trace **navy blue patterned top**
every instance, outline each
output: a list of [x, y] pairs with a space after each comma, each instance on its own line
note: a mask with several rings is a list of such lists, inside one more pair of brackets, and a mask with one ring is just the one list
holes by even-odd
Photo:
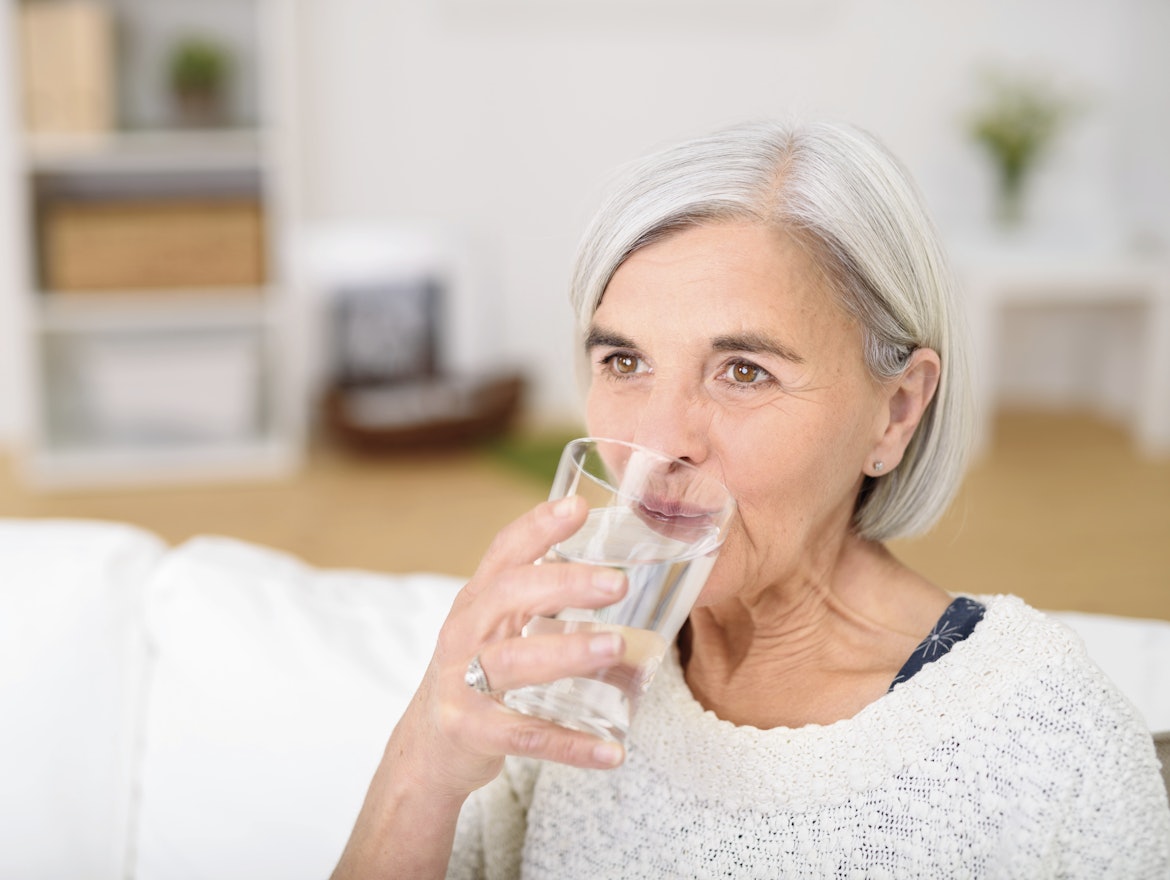
[[957, 643], [968, 637], [983, 617], [986, 609], [980, 602], [966, 598], [956, 598], [943, 613], [925, 639], [918, 645], [892, 682], [890, 689], [910, 678], [927, 664], [936, 660], [945, 654]]

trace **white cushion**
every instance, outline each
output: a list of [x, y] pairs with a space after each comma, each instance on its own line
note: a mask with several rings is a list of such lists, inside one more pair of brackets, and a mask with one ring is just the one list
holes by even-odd
[[423, 673], [440, 626], [461, 581], [437, 575], [384, 576], [366, 572], [318, 571], [287, 555], [223, 538], [198, 538], [172, 552], [159, 571], [148, 593], [148, 629], [155, 660], [142, 770], [136, 877], [140, 880], [318, 878], [329, 875], [345, 843], [385, 742]]
[[144, 582], [166, 547], [154, 536], [126, 525], [52, 520], [0, 520], [0, 878], [120, 880], [126, 875], [126, 846], [130, 821], [134, 735], [144, 660], [139, 615]]
[[1170, 621], [1155, 620], [1067, 611], [1049, 613], [1074, 630], [1082, 639], [1089, 655], [1136, 707], [1152, 731], [1170, 731]]

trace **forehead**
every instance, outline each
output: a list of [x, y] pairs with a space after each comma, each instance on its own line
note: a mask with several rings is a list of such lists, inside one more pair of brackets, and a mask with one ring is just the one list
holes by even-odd
[[690, 227], [634, 252], [616, 271], [594, 316], [594, 326], [623, 332], [662, 331], [678, 336], [711, 338], [730, 333], [775, 333], [793, 340], [818, 338], [828, 331], [855, 335], [854, 324], [839, 304], [826, 279], [802, 247], [789, 234], [766, 225], [747, 222], [729, 222]]

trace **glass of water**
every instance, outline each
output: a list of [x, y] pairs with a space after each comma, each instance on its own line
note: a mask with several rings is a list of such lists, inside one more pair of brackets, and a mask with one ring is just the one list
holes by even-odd
[[621, 601], [600, 609], [565, 609], [553, 618], [534, 617], [523, 630], [524, 635], [609, 630], [622, 634], [626, 651], [618, 664], [589, 678], [577, 677], [506, 691], [501, 700], [512, 709], [623, 744], [635, 711], [665, 653], [683, 625], [714, 564], [736, 507], [733, 498], [721, 482], [689, 462], [628, 442], [599, 438], [571, 440], [562, 454], [549, 499], [581, 494], [588, 502], [589, 512], [582, 529], [553, 547], [539, 563], [576, 562], [613, 567], [626, 573], [630, 589]]

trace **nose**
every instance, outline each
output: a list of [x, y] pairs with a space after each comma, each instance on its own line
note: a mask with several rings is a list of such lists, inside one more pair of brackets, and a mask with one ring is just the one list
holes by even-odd
[[660, 379], [639, 409], [633, 438], [635, 442], [697, 465], [706, 460], [709, 448], [710, 414], [700, 398], [679, 385], [663, 383]]

